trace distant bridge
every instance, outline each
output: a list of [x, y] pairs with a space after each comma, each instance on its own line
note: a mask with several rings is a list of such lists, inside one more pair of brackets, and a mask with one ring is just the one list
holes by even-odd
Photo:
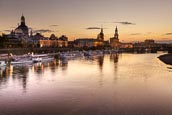
[[169, 51], [167, 52], [172, 53], [172, 44], [155, 44], [141, 45], [136, 45], [138, 44], [134, 45], [133, 50], [137, 52], [149, 52], [156, 53], [158, 51]]

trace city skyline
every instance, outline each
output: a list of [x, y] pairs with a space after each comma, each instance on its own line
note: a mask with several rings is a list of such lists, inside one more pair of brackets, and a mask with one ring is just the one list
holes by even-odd
[[103, 25], [105, 37], [105, 40], [109, 40], [110, 37], [114, 36], [115, 31], [115, 27], [118, 26], [119, 32], [119, 39], [124, 42], [141, 41], [148, 39], [154, 39], [157, 41], [170, 41], [172, 36], [172, 28], [171, 23], [172, 16], [168, 14], [172, 9], [171, 5], [172, 1], [168, 0], [163, 1], [157, 0], [153, 0], [149, 1], [147, 0], [143, 1], [133, 0], [109, 0], [108, 2], [104, 0], [99, 1], [97, 0], [86, 0], [88, 1], [80, 0], [38, 0], [36, 1], [32, 0], [28, 1], [24, 0], [0, 0], [0, 11], [1, 15], [0, 26], [0, 33], [7, 33], [16, 27], [20, 21], [20, 17], [23, 13], [25, 17], [27, 25], [35, 31], [40, 32], [46, 36], [50, 36], [50, 34], [54, 33], [58, 36], [64, 34], [68, 36], [69, 40], [73, 40], [79, 38], [96, 38], [98, 33], [100, 32], [100, 29]]

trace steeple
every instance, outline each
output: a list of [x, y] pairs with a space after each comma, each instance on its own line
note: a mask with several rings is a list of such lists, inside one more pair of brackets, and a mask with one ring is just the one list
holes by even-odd
[[118, 29], [116, 25], [115, 33], [118, 33]]
[[101, 33], [103, 33], [103, 26], [101, 24]]
[[117, 37], [119, 37], [117, 25], [116, 27], [114, 37], [116, 39], [120, 39]]
[[101, 27], [101, 32], [98, 34], [97, 39], [97, 40], [102, 41], [104, 41], [104, 38], [103, 27]]
[[23, 14], [22, 13], [21, 20], [21, 25], [25, 25], [25, 18]]
[[101, 28], [101, 33], [103, 33], [103, 28]]

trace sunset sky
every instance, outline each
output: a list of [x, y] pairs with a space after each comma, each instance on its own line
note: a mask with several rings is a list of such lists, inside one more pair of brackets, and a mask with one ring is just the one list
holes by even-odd
[[39, 31], [46, 36], [48, 36], [52, 33], [55, 33], [58, 37], [63, 34], [69, 37], [70, 40], [81, 38], [96, 38], [98, 33], [100, 32], [100, 27], [103, 26], [105, 36], [105, 40], [107, 40], [114, 35], [115, 27], [118, 26], [119, 32], [119, 37], [120, 41], [126, 42], [137, 41], [142, 41], [146, 39], [154, 39], [158, 41], [167, 41], [172, 40], [172, 17], [171, 13], [172, 9], [172, 0], [0, 0], [0, 33], [9, 33], [9, 30], [15, 29], [20, 21], [20, 18], [23, 12], [26, 19], [26, 24], [35, 31]]

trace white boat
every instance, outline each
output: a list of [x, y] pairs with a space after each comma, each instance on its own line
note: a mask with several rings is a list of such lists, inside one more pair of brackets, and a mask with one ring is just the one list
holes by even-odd
[[35, 63], [36, 62], [42, 62], [42, 58], [38, 57], [32, 57], [32, 61]]
[[76, 57], [76, 55], [72, 53], [61, 53], [60, 55], [60, 59], [72, 59]]
[[32, 55], [32, 61], [34, 62], [38, 62], [51, 61], [55, 59], [47, 54], [40, 54], [38, 55]]
[[6, 61], [0, 61], [0, 67], [8, 65], [4, 62]]
[[76, 58], [80, 58], [84, 57], [84, 53], [80, 51], [72, 51], [74, 52], [70, 52], [74, 54]]
[[70, 52], [66, 52], [60, 53], [60, 59], [71, 59], [80, 58], [84, 57], [84, 53], [80, 51], [72, 51]]
[[99, 51], [90, 51], [84, 52], [84, 56], [89, 57], [97, 57], [105, 55], [102, 53], [104, 52], [97, 50]]
[[9, 55], [7, 54], [0, 54], [0, 60], [4, 60], [8, 59]]
[[19, 64], [32, 63], [33, 61], [27, 58], [18, 58], [16, 59], [12, 59], [11, 63], [12, 65], [15, 64]]

